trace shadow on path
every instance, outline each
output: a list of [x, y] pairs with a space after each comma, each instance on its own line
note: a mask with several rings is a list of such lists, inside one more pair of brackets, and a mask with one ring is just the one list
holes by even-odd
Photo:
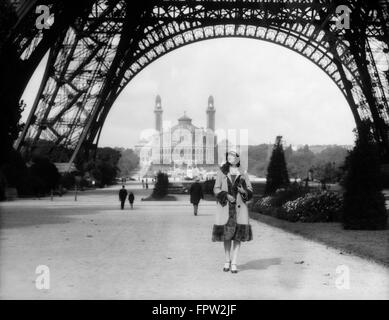
[[55, 224], [67, 224], [74, 220], [65, 213], [61, 215], [51, 211], [46, 210], [42, 212], [19, 212], [11, 211], [13, 212], [2, 213], [0, 217], [0, 229], [4, 230], [5, 229], [18, 228], [35, 226], [37, 228], [44, 225]]
[[271, 266], [276, 265], [280, 265], [281, 263], [281, 259], [279, 258], [270, 258], [268, 259], [262, 259], [250, 261], [242, 265], [239, 265], [239, 269], [240, 271], [253, 270], [264, 270]]

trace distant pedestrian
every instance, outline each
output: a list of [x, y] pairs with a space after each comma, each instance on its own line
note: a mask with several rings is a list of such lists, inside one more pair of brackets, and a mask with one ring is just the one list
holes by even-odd
[[196, 182], [192, 184], [190, 188], [190, 201], [193, 205], [194, 211], [194, 215], [197, 216], [198, 211], [198, 207], [200, 200], [200, 199], [204, 199], [202, 188], [201, 184], [199, 183], [200, 179], [197, 177], [195, 181]]
[[144, 179], [142, 179], [142, 187], [144, 190], [145, 186]]
[[125, 209], [124, 208], [125, 201], [128, 193], [127, 190], [126, 190], [124, 185], [123, 185], [119, 192], [119, 199], [121, 203], [121, 210]]
[[133, 209], [133, 205], [134, 201], [135, 198], [133, 193], [131, 191], [128, 196], [129, 204], [130, 202], [131, 209]]
[[147, 190], [149, 187], [148, 183], [148, 179], [146, 177], [146, 183], [145, 184]]

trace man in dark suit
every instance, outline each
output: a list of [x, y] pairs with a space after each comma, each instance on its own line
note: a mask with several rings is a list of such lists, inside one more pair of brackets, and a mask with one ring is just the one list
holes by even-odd
[[190, 188], [190, 201], [193, 205], [194, 209], [194, 215], [197, 216], [198, 210], [198, 205], [200, 201], [200, 199], [203, 199], [204, 198], [202, 189], [202, 185], [198, 182], [201, 180], [197, 177], [195, 181], [196, 182], [192, 184]]
[[119, 192], [119, 199], [121, 203], [121, 210], [125, 209], [124, 208], [125, 201], [128, 193], [127, 190], [126, 190], [124, 185], [123, 185]]

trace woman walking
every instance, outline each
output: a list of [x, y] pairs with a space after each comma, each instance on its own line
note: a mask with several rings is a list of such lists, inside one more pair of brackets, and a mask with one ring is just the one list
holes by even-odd
[[249, 223], [248, 209], [246, 203], [252, 198], [253, 190], [247, 174], [243, 172], [240, 166], [240, 157], [236, 152], [232, 151], [226, 153], [226, 163], [220, 169], [215, 182], [214, 191], [217, 201], [216, 221], [213, 227], [212, 237], [212, 241], [217, 241], [224, 242], [225, 260], [223, 271], [227, 272], [231, 270], [232, 273], [237, 273], [237, 262], [240, 246], [242, 241], [251, 241], [253, 238], [251, 226]]

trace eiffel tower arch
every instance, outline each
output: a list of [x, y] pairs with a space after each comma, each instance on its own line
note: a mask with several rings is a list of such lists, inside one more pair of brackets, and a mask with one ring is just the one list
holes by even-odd
[[[25, 127], [16, 144], [18, 150], [31, 150], [40, 139], [52, 141], [59, 148], [71, 150], [72, 155], [64, 160], [71, 162], [82, 152], [87, 154], [96, 148], [106, 118], [114, 102], [129, 82], [144, 68], [160, 57], [176, 49], [195, 42], [219, 38], [233, 37], [248, 38], [266, 41], [282, 46], [301, 54], [324, 71], [342, 92], [349, 105], [357, 126], [364, 120], [370, 119], [373, 124], [375, 138], [379, 144], [383, 161], [389, 163], [389, 6], [387, 0], [366, 1], [358, 0], [234, 0], [205, 0], [201, 1], [157, 0], [140, 1], [120, 0], [57, 0], [20, 1], [17, 5], [17, 21], [2, 51], [1, 68], [9, 76], [0, 90], [0, 98], [13, 103], [19, 99], [28, 81], [44, 55], [50, 52], [43, 79]], [[54, 21], [49, 30], [36, 29], [36, 8], [40, 5], [46, 5], [54, 16]], [[339, 27], [339, 5], [346, 5], [350, 20], [349, 28]]]

